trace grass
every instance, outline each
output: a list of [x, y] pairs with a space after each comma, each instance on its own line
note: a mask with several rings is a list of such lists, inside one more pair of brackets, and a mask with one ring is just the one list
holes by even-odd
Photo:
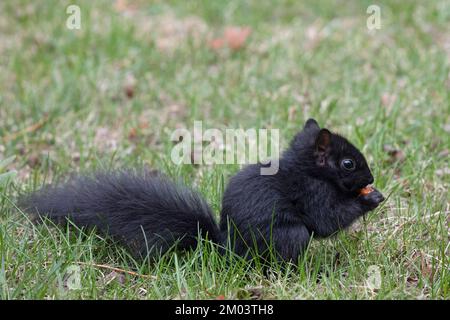
[[[450, 6], [448, 1], [379, 1], [382, 25], [380, 30], [369, 31], [366, 26], [366, 10], [372, 1], [282, 1], [276, 6], [270, 1], [119, 1], [113, 6], [110, 1], [7, 1], [0, 3], [0, 160], [12, 156], [16, 159], [2, 171], [18, 170], [15, 179], [0, 188], [0, 298], [5, 299], [179, 299], [210, 299], [222, 296], [231, 299], [448, 299], [450, 294], [448, 164], [450, 112]], [[238, 258], [230, 265], [207, 242], [192, 252], [166, 255], [156, 265], [134, 261], [125, 250], [92, 233], [84, 234], [57, 228], [49, 224], [33, 226], [25, 215], [14, 207], [18, 194], [34, 190], [46, 183], [66, 178], [72, 172], [146, 165], [181, 179], [200, 190], [218, 214], [225, 183], [239, 168], [235, 165], [201, 166], [177, 166], [170, 161], [171, 148], [170, 133], [177, 127], [192, 128], [194, 120], [201, 120], [206, 128], [279, 128], [284, 146], [308, 117], [315, 117], [319, 123], [345, 135], [363, 150], [373, 171], [377, 187], [389, 196], [384, 206], [333, 239], [312, 242], [297, 271], [274, 269], [267, 277], [259, 267], [252, 268]], [[207, 44], [208, 39], [220, 35], [225, 26], [251, 26], [252, 32], [241, 51], [213, 50]], [[80, 4], [82, 26], [80, 30], [66, 29], [66, 5]], [[80, 269], [81, 289], [71, 290], [68, 276], [73, 265]], [[381, 285], [374, 289], [369, 282], [374, 267], [381, 276]]]

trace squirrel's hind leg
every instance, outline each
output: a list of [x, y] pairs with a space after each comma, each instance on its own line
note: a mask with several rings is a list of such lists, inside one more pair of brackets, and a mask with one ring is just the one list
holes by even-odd
[[296, 225], [284, 226], [278, 226], [273, 228], [272, 233], [272, 247], [275, 251], [277, 258], [280, 260], [288, 262], [297, 263], [298, 259], [303, 253], [309, 243], [311, 236], [307, 228], [302, 224], [294, 224]]

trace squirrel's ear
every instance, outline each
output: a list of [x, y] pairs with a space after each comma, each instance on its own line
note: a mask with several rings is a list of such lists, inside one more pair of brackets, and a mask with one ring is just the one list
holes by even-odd
[[317, 165], [321, 167], [325, 166], [329, 148], [330, 148], [331, 137], [331, 133], [329, 130], [325, 129], [321, 129], [316, 139], [315, 148], [315, 153], [316, 157]]
[[325, 129], [321, 129], [316, 139], [316, 151], [320, 153], [325, 153], [330, 146], [331, 138], [331, 133], [329, 130]]
[[306, 121], [304, 126], [304, 130], [308, 130], [313, 128], [319, 130], [320, 128], [316, 120], [311, 118]]

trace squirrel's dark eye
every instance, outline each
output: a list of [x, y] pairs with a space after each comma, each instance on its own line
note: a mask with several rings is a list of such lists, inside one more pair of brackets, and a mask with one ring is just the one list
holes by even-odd
[[355, 169], [355, 162], [351, 159], [343, 159], [341, 162], [341, 166], [344, 170], [351, 171]]

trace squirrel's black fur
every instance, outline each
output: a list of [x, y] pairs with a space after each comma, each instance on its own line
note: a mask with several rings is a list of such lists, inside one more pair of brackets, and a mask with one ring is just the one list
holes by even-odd
[[[273, 175], [260, 175], [261, 164], [249, 165], [232, 177], [224, 194], [220, 223], [218, 227], [209, 206], [197, 193], [184, 186], [172, 182], [162, 174], [145, 171], [122, 171], [114, 173], [98, 173], [91, 177], [81, 177], [73, 179], [64, 185], [47, 187], [22, 199], [19, 205], [28, 212], [49, 218], [58, 223], [65, 223], [69, 220], [79, 227], [94, 227], [122, 242], [135, 253], [144, 256], [163, 253], [176, 244], [177, 248], [186, 249], [196, 247], [198, 236], [206, 237], [215, 243], [230, 247], [238, 254], [244, 256], [252, 250], [262, 256], [267, 255], [271, 247], [282, 260], [295, 261], [305, 248], [311, 237], [327, 237], [347, 227], [356, 219], [379, 205], [385, 199], [377, 189], [366, 195], [359, 195], [358, 190], [373, 182], [373, 178], [365, 159], [359, 151], [344, 138], [318, 126], [315, 120], [311, 119], [306, 122], [304, 129], [296, 135], [280, 159], [278, 172]], [[343, 164], [343, 159], [350, 159], [351, 163], [346, 162], [347, 168]]]

